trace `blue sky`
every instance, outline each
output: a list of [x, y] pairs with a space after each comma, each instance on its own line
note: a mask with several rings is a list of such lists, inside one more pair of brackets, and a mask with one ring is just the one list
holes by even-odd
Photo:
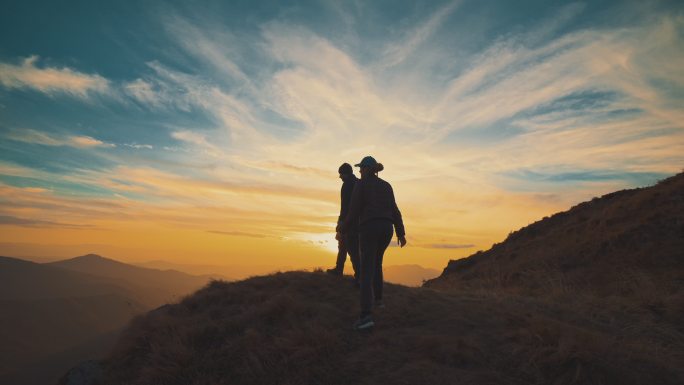
[[[23, 230], [55, 233], [59, 223], [72, 230], [76, 222], [104, 232], [139, 220], [194, 232], [266, 235], [280, 241], [318, 243], [334, 249], [329, 233], [337, 208], [337, 165], [372, 154], [386, 165], [385, 177], [394, 184], [412, 226], [415, 246], [472, 244], [482, 248], [509, 231], [569, 205], [615, 189], [646, 185], [682, 170], [684, 154], [684, 7], [676, 1], [563, 2], [559, 1], [345, 1], [258, 2], [254, 1], [81, 2], [7, 1], [0, 19], [0, 216], [15, 238], [4, 235], [0, 241], [8, 243], [32, 238]], [[446, 253], [428, 263], [441, 266]], [[186, 213], [205, 210], [208, 218]], [[170, 207], [179, 214], [169, 219]]]

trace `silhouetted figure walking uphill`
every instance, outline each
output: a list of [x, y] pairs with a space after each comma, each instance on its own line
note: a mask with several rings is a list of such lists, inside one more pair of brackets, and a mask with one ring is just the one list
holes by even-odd
[[[334, 275], [343, 275], [344, 266], [348, 252], [354, 272], [355, 283], [358, 285], [360, 277], [359, 276], [360, 263], [359, 259], [358, 226], [358, 222], [353, 222], [348, 227], [344, 233], [337, 232], [336, 237], [338, 241], [338, 253], [335, 267], [326, 271]], [[343, 163], [338, 169], [339, 175], [343, 182], [341, 189], [341, 205], [340, 214], [338, 218], [338, 225], [344, 221], [348, 214], [353, 190], [358, 180], [353, 172], [352, 166], [347, 163]]]
[[353, 191], [348, 215], [344, 222], [338, 225], [337, 231], [345, 232], [352, 224], [359, 223], [359, 237], [361, 264], [360, 284], [361, 288], [360, 295], [361, 312], [359, 320], [354, 325], [355, 329], [361, 330], [370, 328], [375, 325], [371, 315], [374, 298], [377, 306], [381, 307], [383, 285], [382, 262], [384, 253], [392, 238], [393, 232], [393, 225], [396, 230], [398, 241], [402, 248], [406, 243], [405, 231], [401, 214], [396, 203], [392, 187], [389, 183], [379, 178], [376, 174], [383, 170], [384, 166], [376, 161], [373, 157], [368, 156], [355, 166], [360, 167], [361, 180], [357, 182]]

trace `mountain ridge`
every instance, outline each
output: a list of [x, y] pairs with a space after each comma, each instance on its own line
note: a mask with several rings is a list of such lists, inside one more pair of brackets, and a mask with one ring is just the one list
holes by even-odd
[[[120, 282], [125, 286], [132, 287], [138, 300], [152, 307], [178, 298], [197, 289], [202, 286], [213, 277], [207, 275], [203, 276], [197, 276], [174, 270], [162, 270], [142, 267], [122, 262], [95, 254], [88, 254], [82, 256], [54, 262], [46, 263], [45, 265], [71, 271], [93, 275]], [[147, 293], [141, 296], [140, 293]]]
[[542, 295], [551, 290], [575, 290], [597, 295], [635, 296], [635, 281], [641, 280], [643, 285], [653, 285], [666, 292], [684, 290], [684, 282], [678, 280], [684, 271], [684, 172], [663, 180], [654, 186], [614, 192], [577, 205], [566, 211], [560, 212], [512, 232], [505, 240], [486, 251], [480, 251], [466, 258], [450, 261], [440, 276], [426, 282], [426, 286], [440, 289], [475, 288], [496, 288], [522, 293]]
[[[171, 301], [175, 301], [201, 287], [209, 281], [209, 277], [197, 277], [182, 273], [140, 268], [93, 254], [82, 256], [52, 263], [38, 263], [10, 257], [0, 257], [0, 350], [0, 383], [11, 383], [15, 385], [54, 383], [73, 362], [88, 358], [98, 358], [110, 348], [114, 337], [133, 317]], [[42, 370], [38, 372], [29, 369], [40, 363]]]
[[63, 269], [47, 264], [37, 263], [16, 258], [0, 256], [0, 299], [31, 299], [76, 296], [88, 295], [113, 292], [126, 293], [126, 289], [111, 281], [102, 284], [100, 277], [89, 274]]

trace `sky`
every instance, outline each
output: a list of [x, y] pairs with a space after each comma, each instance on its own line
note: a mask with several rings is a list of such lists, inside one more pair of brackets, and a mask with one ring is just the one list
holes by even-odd
[[4, 1], [0, 21], [0, 255], [63, 258], [92, 252], [131, 262], [163, 259], [174, 262], [290, 268], [334, 265], [334, 229], [339, 209], [338, 165], [372, 155], [386, 167], [380, 176], [392, 184], [406, 227], [409, 246], [388, 248], [385, 265], [415, 264], [440, 269], [451, 259], [464, 257], [502, 241], [510, 232], [583, 201], [619, 189], [650, 185], [684, 169], [684, 5], [675, 1], [623, 1], [579, 2], [545, 1], [144, 1]]

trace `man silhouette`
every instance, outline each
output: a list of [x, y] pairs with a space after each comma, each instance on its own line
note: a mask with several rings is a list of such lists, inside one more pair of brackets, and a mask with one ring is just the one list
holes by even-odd
[[[344, 233], [339, 232], [335, 235], [338, 242], [338, 253], [335, 267], [327, 270], [329, 274], [342, 276], [347, 254], [349, 254], [354, 272], [354, 277], [357, 284], [359, 277], [359, 248], [358, 223], [353, 223], [346, 229]], [[338, 170], [340, 179], [344, 182], [341, 187], [341, 205], [340, 214], [338, 218], [338, 224], [344, 221], [347, 216], [353, 190], [358, 179], [355, 176], [351, 165], [347, 163], [343, 163]]]
[[384, 253], [391, 242], [395, 229], [397, 236], [397, 242], [403, 248], [406, 244], [405, 230], [401, 213], [397, 205], [392, 187], [389, 183], [378, 177], [378, 173], [384, 170], [384, 166], [376, 161], [372, 156], [366, 156], [355, 166], [360, 167], [361, 178], [355, 185], [349, 205], [347, 219], [341, 219], [338, 223], [337, 232], [344, 232], [352, 226], [356, 228], [359, 235], [360, 273], [360, 297], [361, 313], [359, 319], [354, 324], [354, 329], [359, 331], [368, 330], [374, 327], [374, 321], [372, 317], [372, 307], [383, 308], [383, 278], [382, 265]]

